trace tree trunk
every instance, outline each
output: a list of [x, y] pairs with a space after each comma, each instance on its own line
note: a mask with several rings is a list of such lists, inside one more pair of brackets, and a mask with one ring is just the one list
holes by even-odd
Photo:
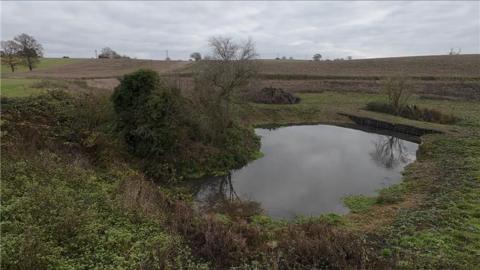
[[30, 71], [32, 71], [33, 67], [32, 66], [32, 62], [30, 58], [27, 58], [27, 63]]
[[10, 65], [12, 72], [14, 72], [14, 65]]

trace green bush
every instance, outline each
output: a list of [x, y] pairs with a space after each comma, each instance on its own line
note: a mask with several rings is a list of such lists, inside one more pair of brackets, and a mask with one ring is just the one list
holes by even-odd
[[118, 117], [117, 125], [130, 152], [135, 156], [143, 160], [146, 171], [154, 177], [164, 176], [176, 168], [172, 165], [167, 165], [174, 163], [175, 155], [182, 144], [186, 143], [190, 130], [185, 111], [183, 107], [184, 102], [178, 89], [172, 88], [161, 82], [158, 74], [151, 70], [140, 70], [131, 74], [125, 75], [120, 84], [115, 90], [112, 96], [115, 111]]
[[[224, 172], [243, 165], [253, 158], [254, 154], [259, 147], [259, 140], [252, 130], [232, 124], [219, 132], [214, 132], [223, 135], [217, 140], [211, 140], [201, 132], [202, 121], [209, 117], [188, 107], [189, 101], [182, 97], [179, 90], [163, 83], [156, 72], [148, 70], [140, 70], [124, 77], [112, 96], [115, 111], [118, 117], [117, 125], [128, 148], [129, 152], [141, 160], [147, 173], [156, 178], [161, 178], [171, 181], [185, 176], [211, 174], [220, 171]], [[219, 126], [209, 129], [220, 129], [223, 127]]]

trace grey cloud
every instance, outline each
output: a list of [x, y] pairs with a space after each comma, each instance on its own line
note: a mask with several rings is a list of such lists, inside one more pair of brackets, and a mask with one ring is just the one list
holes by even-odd
[[351, 56], [361, 58], [411, 55], [444, 54], [452, 47], [461, 48], [463, 53], [480, 53], [480, 3], [476, 1], [470, 2], [380, 2], [173, 2], [20, 2], [1, 2], [2, 22], [2, 39], [10, 39], [23, 32], [33, 35], [44, 45], [46, 56], [92, 57], [95, 50], [108, 45], [122, 54], [143, 58], [164, 59], [167, 48], [172, 59], [186, 59], [192, 51], [208, 52], [207, 39], [214, 35], [225, 35], [240, 39], [252, 37], [262, 58], [273, 58], [277, 56], [291, 56], [297, 59], [309, 58], [316, 52], [331, 58]]

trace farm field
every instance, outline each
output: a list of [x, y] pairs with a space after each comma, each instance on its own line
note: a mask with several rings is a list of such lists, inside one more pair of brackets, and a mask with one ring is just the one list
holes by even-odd
[[[36, 71], [39, 70], [43, 70], [66, 65], [70, 64], [79, 63], [83, 61], [85, 61], [85, 59], [81, 59], [61, 58], [42, 58], [34, 70]], [[17, 66], [15, 72], [12, 73], [10, 67], [6, 66], [7, 65], [2, 65], [1, 68], [1, 72], [2, 76], [7, 76], [22, 72], [29, 72], [28, 67], [21, 65]]]
[[[259, 76], [256, 87], [260, 88], [270, 86], [283, 88], [292, 92], [317, 92], [328, 91], [351, 92], [379, 92], [381, 88], [381, 79], [391, 76], [404, 76], [411, 77], [417, 93], [428, 96], [480, 100], [480, 55], [461, 55], [457, 56], [431, 56], [333, 61], [273, 60], [258, 60]], [[118, 83], [118, 77], [141, 68], [149, 68], [165, 75], [174, 75], [182, 86], [191, 87], [192, 83], [188, 74], [195, 63], [187, 61], [169, 61], [122, 59], [43, 59], [38, 70], [28, 71], [11, 72], [2, 70], [3, 78], [12, 79], [38, 78], [86, 80], [90, 86], [112, 90]], [[10, 91], [10, 86], [6, 83], [6, 92]]]
[[[428, 79], [480, 79], [480, 55], [460, 55], [454, 56], [445, 55], [441, 56], [426, 56], [391, 58], [367, 59], [332, 61], [288, 60], [258, 60], [260, 74], [265, 75], [270, 79], [298, 79], [302, 80], [309, 79], [370, 79], [377, 77], [400, 76], [414, 77]], [[39, 69], [28, 73], [24, 68], [18, 73], [12, 73], [2, 67], [2, 75], [10, 77], [94, 78], [100, 78], [117, 77], [141, 68], [149, 68], [161, 73], [188, 73], [189, 68], [195, 62], [182, 61], [145, 60], [127, 59], [48, 59], [42, 59]]]

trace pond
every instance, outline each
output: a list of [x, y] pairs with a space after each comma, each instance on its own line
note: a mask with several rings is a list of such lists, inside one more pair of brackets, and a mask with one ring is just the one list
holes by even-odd
[[395, 137], [329, 125], [304, 125], [283, 127], [276, 129], [256, 129], [256, 133], [261, 136], [261, 150], [264, 156], [233, 172], [228, 177], [212, 177], [201, 181], [197, 189], [196, 197], [198, 202], [204, 202], [213, 198], [235, 200], [252, 200], [258, 202], [268, 216], [290, 219], [299, 216], [309, 216], [327, 213], [347, 213], [348, 209], [343, 205], [343, 198], [350, 195], [375, 195], [377, 190], [400, 182], [404, 167], [415, 160], [418, 144]]

